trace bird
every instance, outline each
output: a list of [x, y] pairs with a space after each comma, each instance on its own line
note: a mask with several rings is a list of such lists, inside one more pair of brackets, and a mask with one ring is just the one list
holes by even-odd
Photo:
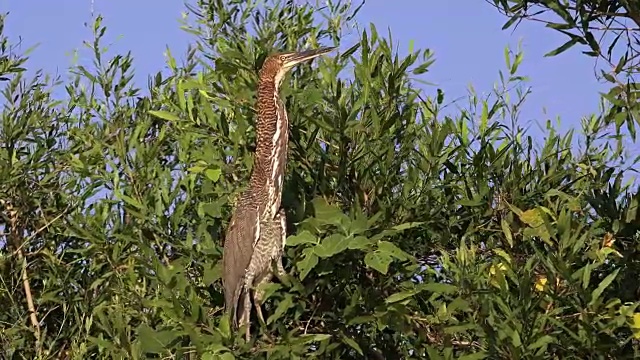
[[284, 209], [280, 208], [287, 156], [289, 121], [284, 103], [280, 98], [280, 87], [286, 74], [297, 65], [333, 51], [336, 47], [324, 47], [304, 51], [275, 53], [266, 58], [258, 74], [257, 99], [256, 142], [253, 167], [251, 173], [248, 187], [242, 192], [235, 205], [225, 236], [222, 255], [223, 267], [222, 279], [225, 302], [225, 310], [229, 312], [234, 330], [245, 327], [245, 340], [250, 341], [250, 319], [251, 305], [250, 294], [253, 289], [253, 301], [259, 321], [264, 325], [264, 318], [260, 307], [265, 290], [260, 291], [260, 285], [269, 282], [275, 273], [282, 280], [286, 275], [282, 262], [286, 237], [286, 219]]

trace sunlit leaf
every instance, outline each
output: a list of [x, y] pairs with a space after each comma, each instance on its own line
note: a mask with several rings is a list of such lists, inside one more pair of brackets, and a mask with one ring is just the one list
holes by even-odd
[[599, 299], [603, 292], [609, 287], [616, 277], [620, 269], [616, 269], [613, 273], [610, 274], [602, 280], [596, 289], [592, 291], [591, 295], [591, 299], [589, 303], [590, 306], [596, 303]]
[[150, 114], [162, 119], [170, 121], [179, 121], [180, 119], [179, 117], [174, 114], [171, 113], [163, 110], [152, 110], [148, 112], [150, 113]]
[[383, 274], [387, 274], [389, 266], [392, 261], [392, 256], [385, 252], [378, 250], [374, 250], [376, 251], [371, 252], [366, 255], [364, 259], [365, 265], [376, 270]]
[[206, 170], [205, 171], [205, 176], [210, 180], [214, 182], [216, 182], [219, 180], [221, 173], [221, 169], [208, 169]]

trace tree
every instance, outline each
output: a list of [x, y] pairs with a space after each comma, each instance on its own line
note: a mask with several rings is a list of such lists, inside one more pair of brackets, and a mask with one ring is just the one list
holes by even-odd
[[639, 86], [635, 79], [640, 70], [640, 58], [638, 38], [640, 27], [640, 7], [635, 1], [619, 0], [560, 1], [556, 0], [545, 1], [533, 0], [487, 0], [510, 19], [504, 24], [503, 29], [516, 25], [525, 20], [540, 22], [568, 37], [568, 41], [550, 52], [546, 56], [555, 56], [578, 44], [586, 48], [582, 53], [603, 62], [603, 69], [599, 69], [599, 78], [611, 83], [612, 88], [604, 97], [610, 105], [608, 111], [603, 114], [604, 125], [615, 124], [618, 133], [624, 124], [634, 141], [636, 137], [636, 125], [640, 123], [638, 100]]
[[[195, 19], [184, 26], [195, 37], [180, 66], [172, 53], [166, 57], [170, 73], [150, 76], [148, 96], [131, 83], [132, 56], [105, 52], [101, 39], [106, 31], [99, 16], [94, 22], [93, 68], [75, 66], [72, 80], [52, 83], [39, 74], [29, 81], [22, 69], [26, 60], [7, 50], [4, 120], [0, 129], [0, 193], [3, 200], [0, 247], [0, 301], [8, 309], [0, 314], [0, 346], [6, 358], [268, 358], [476, 359], [617, 357], [638, 353], [640, 317], [636, 312], [638, 284], [628, 281], [635, 273], [638, 191], [620, 184], [626, 170], [609, 164], [611, 154], [606, 146], [591, 143], [579, 152], [570, 150], [573, 133], [559, 134], [550, 128], [545, 142], [538, 148], [517, 124], [518, 112], [527, 95], [518, 69], [523, 53], [509, 54], [498, 91], [485, 99], [470, 95], [469, 106], [454, 117], [442, 115], [446, 93], [431, 95], [415, 85], [433, 62], [430, 51], [414, 50], [404, 58], [395, 53], [396, 43], [378, 33], [373, 24], [361, 32], [359, 41], [339, 54], [296, 68], [283, 89], [292, 124], [290, 158], [283, 202], [289, 220], [285, 267], [295, 278], [291, 286], [274, 282], [267, 288], [267, 325], [255, 327], [256, 339], [248, 344], [230, 331], [228, 317], [223, 315], [219, 265], [224, 232], [234, 200], [251, 173], [256, 73], [266, 55], [275, 50], [339, 44], [359, 8], [339, 0], [326, 6], [277, 1], [262, 4], [200, 0], [190, 10]], [[64, 86], [69, 97], [60, 103], [50, 99], [51, 86]], [[597, 137], [602, 128], [585, 126], [586, 137]], [[24, 299], [33, 298], [33, 310]]]

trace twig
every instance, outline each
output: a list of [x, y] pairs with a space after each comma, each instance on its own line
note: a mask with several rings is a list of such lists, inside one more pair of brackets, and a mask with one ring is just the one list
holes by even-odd
[[316, 306], [309, 319], [307, 322], [306, 326], [305, 326], [303, 334], [307, 334], [308, 328], [318, 308], [317, 306]]
[[0, 205], [4, 205], [9, 216], [9, 220], [11, 241], [16, 248], [18, 258], [21, 263], [22, 272], [21, 276], [23, 283], [24, 290], [31, 323], [34, 329], [34, 334], [36, 338], [37, 347], [38, 349], [40, 345], [41, 331], [36, 311], [34, 304], [27, 271], [28, 263], [22, 249], [22, 244], [19, 244], [20, 234], [18, 223], [18, 213], [9, 202], [2, 201]]
[[18, 253], [18, 251], [21, 251], [24, 246], [44, 230], [48, 228], [54, 222], [64, 215], [70, 208], [70, 206], [67, 206], [67, 208], [55, 217], [50, 221], [46, 222], [43, 226], [38, 229], [26, 239], [19, 245], [14, 252], [14, 255]]
[[35, 332], [36, 340], [39, 344], [40, 338], [40, 328], [38, 319], [33, 300], [32, 294], [28, 277], [27, 268], [28, 264], [26, 258], [23, 254], [22, 250], [18, 250], [18, 258], [21, 262], [22, 272], [22, 278], [25, 295], [30, 316], [31, 323], [34, 328]]

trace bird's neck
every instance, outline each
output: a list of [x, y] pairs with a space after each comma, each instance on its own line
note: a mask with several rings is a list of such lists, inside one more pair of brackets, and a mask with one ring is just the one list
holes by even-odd
[[287, 157], [288, 133], [288, 118], [284, 103], [280, 100], [276, 82], [260, 82], [258, 89], [258, 118], [256, 122], [257, 137], [256, 142], [256, 153], [251, 181], [252, 185], [264, 189], [266, 205], [275, 215], [280, 207], [282, 190], [285, 174], [285, 169]]

